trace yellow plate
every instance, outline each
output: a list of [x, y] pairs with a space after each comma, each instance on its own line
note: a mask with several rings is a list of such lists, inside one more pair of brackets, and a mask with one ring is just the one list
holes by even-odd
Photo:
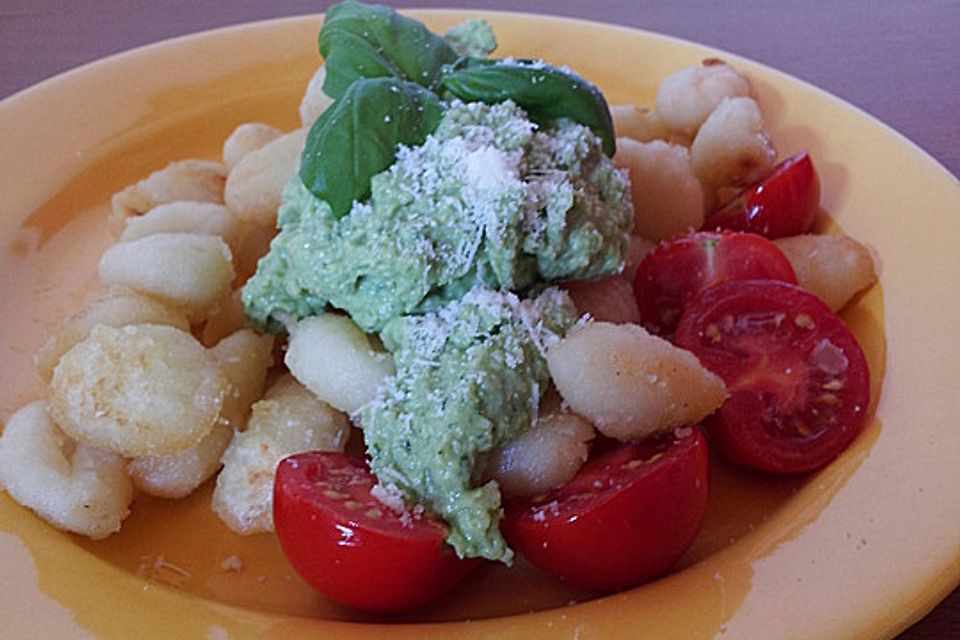
[[[822, 473], [800, 480], [758, 478], [717, 465], [714, 475], [715, 490], [705, 530], [677, 573], [635, 590], [599, 599], [562, 587], [527, 567], [485, 570], [438, 605], [399, 621], [367, 620], [323, 602], [293, 576], [271, 536], [234, 537], [208, 513], [209, 489], [177, 505], [139, 497], [122, 534], [97, 544], [56, 531], [2, 494], [0, 501], [0, 615], [4, 638], [130, 637], [239, 638], [253, 637], [632, 638], [889, 638], [922, 615], [960, 581], [960, 395], [956, 391], [960, 346], [955, 329], [960, 309], [952, 284], [960, 272], [960, 190], [955, 179], [902, 136], [834, 97], [755, 63], [721, 54], [751, 76], [781, 156], [809, 148], [822, 174], [824, 208], [840, 228], [876, 248], [883, 282], [845, 315], [867, 350], [876, 391], [884, 387], [868, 429], [844, 456]], [[0, 416], [43, 393], [29, 359], [48, 332], [94, 289], [97, 257], [110, 241], [104, 225], [110, 194], [176, 158], [217, 156], [223, 139], [238, 123], [259, 120], [292, 129], [304, 85], [319, 61], [314, 49], [319, 16], [240, 26], [170, 41], [114, 57], [55, 78], [0, 103], [0, 268], [2, 272]], [[658, 80], [674, 70], [719, 52], [641, 31], [571, 20], [501, 13], [430, 11], [415, 13], [436, 30], [480, 14], [495, 26], [503, 55], [534, 56], [569, 65], [600, 85], [611, 101], [651, 105]], [[220, 564], [232, 554], [244, 561], [242, 573], [226, 572]]]

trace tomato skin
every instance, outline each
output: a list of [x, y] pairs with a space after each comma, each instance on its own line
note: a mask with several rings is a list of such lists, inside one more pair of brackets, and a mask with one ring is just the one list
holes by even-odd
[[730, 395], [722, 407], [703, 422], [713, 447], [734, 462], [759, 470], [778, 473], [802, 473], [819, 469], [833, 460], [850, 444], [863, 427], [869, 402], [869, 372], [864, 354], [850, 330], [820, 299], [798, 287], [777, 281], [740, 281], [721, 283], [703, 292], [689, 305], [677, 329], [676, 344], [693, 352], [705, 367], [723, 379]]
[[[362, 460], [339, 453], [309, 452], [288, 457], [278, 465], [274, 493], [274, 524], [282, 549], [293, 567], [314, 588], [333, 601], [355, 608], [378, 613], [398, 612], [425, 604], [441, 596], [479, 564], [478, 559], [460, 560], [445, 542], [446, 529], [440, 522], [430, 518], [415, 519], [410, 527], [403, 526], [398, 515], [370, 497], [370, 490], [377, 481]], [[362, 507], [351, 509], [344, 505], [352, 499]], [[383, 514], [375, 518], [368, 515], [371, 509], [378, 509]]]
[[509, 543], [534, 565], [578, 586], [599, 591], [612, 591], [636, 585], [666, 573], [691, 545], [701, 526], [708, 499], [708, 459], [706, 442], [696, 426], [653, 440], [620, 444], [611, 450], [592, 457], [568, 484], [540, 497], [507, 503], [501, 529]]
[[771, 175], [760, 182], [746, 189], [729, 203], [707, 216], [703, 229], [723, 229], [756, 233], [771, 239], [802, 234], [811, 230], [819, 205], [820, 197], [820, 184], [818, 175], [807, 152], [802, 152], [787, 159], [776, 166]]
[[724, 232], [700, 231], [660, 244], [648, 253], [638, 267], [634, 282], [634, 291], [643, 327], [656, 335], [669, 335], [673, 333], [685, 307], [699, 292], [716, 283], [727, 280], [758, 279], [776, 279], [795, 284], [797, 280], [793, 268], [784, 254], [773, 242], [756, 234]]

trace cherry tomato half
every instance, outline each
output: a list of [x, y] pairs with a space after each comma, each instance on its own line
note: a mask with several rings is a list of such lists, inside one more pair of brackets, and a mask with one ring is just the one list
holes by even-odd
[[730, 395], [720, 410], [703, 422], [713, 445], [733, 461], [756, 469], [784, 473], [808, 472], [829, 463], [847, 447], [864, 425], [869, 398], [869, 373], [863, 352], [844, 322], [815, 296], [795, 286], [777, 281], [737, 281], [722, 283], [708, 289], [689, 304], [675, 335], [677, 345], [693, 352], [705, 367], [724, 379]]
[[708, 499], [708, 460], [706, 443], [697, 427], [678, 430], [664, 437], [623, 444], [591, 458], [570, 482], [542, 497], [507, 503], [501, 529], [509, 543], [534, 565], [573, 584], [593, 590], [608, 591], [636, 585], [665, 573], [672, 567], [692, 543], [701, 525]]
[[634, 283], [634, 292], [640, 312], [641, 324], [652, 333], [660, 335], [671, 335], [687, 304], [699, 292], [716, 283], [727, 280], [760, 279], [774, 279], [797, 283], [794, 271], [787, 258], [773, 242], [755, 234], [722, 232], [697, 232], [659, 245], [647, 254], [638, 267]]
[[803, 152], [787, 159], [777, 165], [771, 175], [760, 182], [746, 189], [729, 203], [707, 216], [703, 229], [726, 229], [756, 233], [772, 239], [802, 234], [808, 232], [812, 226], [819, 206], [820, 194], [819, 178], [807, 152]]
[[340, 453], [310, 452], [287, 457], [278, 465], [274, 495], [274, 525], [282, 548], [291, 564], [308, 583], [331, 600], [356, 608], [383, 613], [400, 611], [424, 604], [442, 595], [478, 564], [479, 560], [460, 560], [445, 543], [446, 527], [433, 517], [403, 518], [370, 495], [376, 481], [363, 460]]

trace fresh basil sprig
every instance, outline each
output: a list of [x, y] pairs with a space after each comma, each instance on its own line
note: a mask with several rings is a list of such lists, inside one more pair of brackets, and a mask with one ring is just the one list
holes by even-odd
[[605, 99], [597, 87], [577, 75], [541, 62], [475, 59], [462, 61], [454, 68], [450, 68], [442, 75], [442, 84], [449, 94], [466, 102], [481, 102], [492, 104], [512, 100], [525, 110], [534, 122], [545, 124], [558, 119], [567, 118], [588, 127], [602, 139], [604, 152], [611, 157], [615, 152], [615, 137], [611, 115]]
[[389, 7], [347, 0], [328, 8], [318, 39], [320, 52], [325, 61], [325, 79], [322, 92], [334, 99], [340, 98], [354, 81], [360, 78], [391, 77], [417, 84], [432, 90], [439, 88], [440, 75], [444, 66], [454, 63], [458, 57], [453, 48], [441, 37], [431, 32], [419, 21], [402, 16]]
[[398, 145], [419, 146], [436, 128], [445, 108], [436, 94], [416, 84], [392, 78], [374, 78], [354, 80], [345, 93], [319, 117], [310, 130], [300, 162], [299, 177], [310, 192], [329, 204], [337, 218], [349, 213], [354, 200], [361, 201], [369, 196], [371, 178], [394, 164]]

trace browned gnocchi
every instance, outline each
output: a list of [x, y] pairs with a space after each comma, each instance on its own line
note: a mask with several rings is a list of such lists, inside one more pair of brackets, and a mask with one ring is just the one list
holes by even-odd
[[213, 356], [188, 333], [172, 327], [157, 325], [133, 325], [117, 328], [100, 325], [93, 328], [89, 336], [67, 352], [56, 367], [50, 385], [49, 410], [56, 423], [72, 438], [126, 457], [150, 456], [174, 454], [194, 446], [212, 429], [220, 414], [228, 382]]
[[551, 376], [560, 394], [573, 411], [591, 421], [604, 435], [625, 441], [697, 423], [718, 408], [726, 398], [726, 387], [718, 377], [704, 368], [692, 354], [676, 347], [636, 325], [594, 322], [575, 329], [565, 338], [547, 350], [546, 357]]

